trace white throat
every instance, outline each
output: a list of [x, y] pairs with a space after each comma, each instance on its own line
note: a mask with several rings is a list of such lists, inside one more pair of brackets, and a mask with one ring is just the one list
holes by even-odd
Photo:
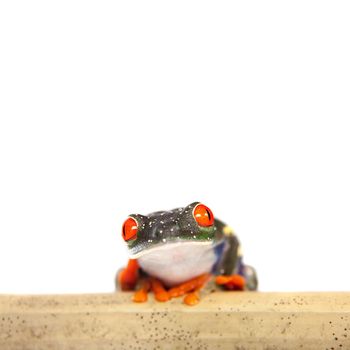
[[175, 243], [168, 243], [154, 248], [139, 257], [138, 257], [139, 266], [148, 274], [161, 280], [168, 287], [182, 283], [204, 273], [210, 273], [217, 259], [212, 242], [179, 242]]

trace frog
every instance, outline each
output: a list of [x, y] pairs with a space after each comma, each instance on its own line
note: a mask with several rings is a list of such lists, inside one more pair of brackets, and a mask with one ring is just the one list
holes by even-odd
[[132, 214], [127, 217], [122, 226], [122, 238], [126, 245], [129, 255], [127, 266], [118, 272], [116, 280], [117, 288], [123, 291], [135, 291], [132, 298], [133, 302], [146, 302], [151, 291], [157, 301], [164, 302], [177, 297], [183, 297], [183, 302], [187, 305], [196, 305], [200, 300], [200, 292], [212, 277], [219, 289], [241, 291], [257, 291], [258, 281], [256, 270], [251, 266], [244, 263], [240, 241], [232, 228], [215, 217], [211, 209], [201, 202], [194, 202], [186, 206], [164, 211], [157, 211], [147, 215], [137, 214]]

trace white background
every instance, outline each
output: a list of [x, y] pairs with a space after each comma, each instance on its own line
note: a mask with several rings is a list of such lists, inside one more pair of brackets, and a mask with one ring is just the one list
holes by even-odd
[[230, 224], [238, 233], [244, 248], [246, 262], [257, 267], [262, 291], [320, 290], [350, 290], [349, 268], [350, 202], [349, 132], [350, 100], [350, 7], [347, 1], [234, 2], [230, 1], [187, 1], [56, 1], [2, 1], [0, 7], [0, 293], [113, 292], [115, 271], [127, 262], [127, 253], [120, 235], [121, 224], [129, 213], [144, 213], [182, 206], [198, 200], [210, 206], [216, 216]]

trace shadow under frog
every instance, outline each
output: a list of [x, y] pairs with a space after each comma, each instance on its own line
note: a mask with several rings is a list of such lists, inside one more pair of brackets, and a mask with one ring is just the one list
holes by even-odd
[[199, 302], [199, 291], [213, 275], [217, 284], [228, 290], [257, 290], [257, 276], [255, 270], [250, 266], [244, 264], [238, 239], [231, 228], [218, 219], [214, 218], [212, 211], [202, 203], [195, 202], [187, 206], [167, 211], [158, 211], [148, 215], [132, 214], [124, 222], [122, 230], [122, 236], [128, 248], [130, 258], [127, 266], [118, 273], [117, 284], [122, 291], [136, 290], [132, 300], [136, 302], [146, 302], [149, 291], [154, 293], [156, 300], [165, 301], [175, 297], [184, 296], [184, 302], [188, 305], [194, 305]]

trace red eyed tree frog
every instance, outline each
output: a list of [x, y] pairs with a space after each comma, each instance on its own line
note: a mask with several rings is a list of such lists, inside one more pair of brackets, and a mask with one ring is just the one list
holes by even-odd
[[148, 291], [152, 290], [157, 301], [166, 301], [174, 297], [184, 296], [184, 304], [193, 305], [199, 302], [199, 291], [213, 274], [217, 284], [228, 290], [257, 290], [257, 275], [253, 268], [243, 263], [239, 241], [233, 231], [221, 221], [215, 218], [211, 210], [202, 203], [195, 202], [187, 206], [167, 211], [158, 211], [148, 215], [132, 214], [125, 221], [122, 228], [122, 236], [128, 248], [130, 258], [126, 267], [120, 271], [117, 277], [117, 283], [121, 290], [133, 290], [137, 289], [133, 297], [134, 302], [146, 302]]

